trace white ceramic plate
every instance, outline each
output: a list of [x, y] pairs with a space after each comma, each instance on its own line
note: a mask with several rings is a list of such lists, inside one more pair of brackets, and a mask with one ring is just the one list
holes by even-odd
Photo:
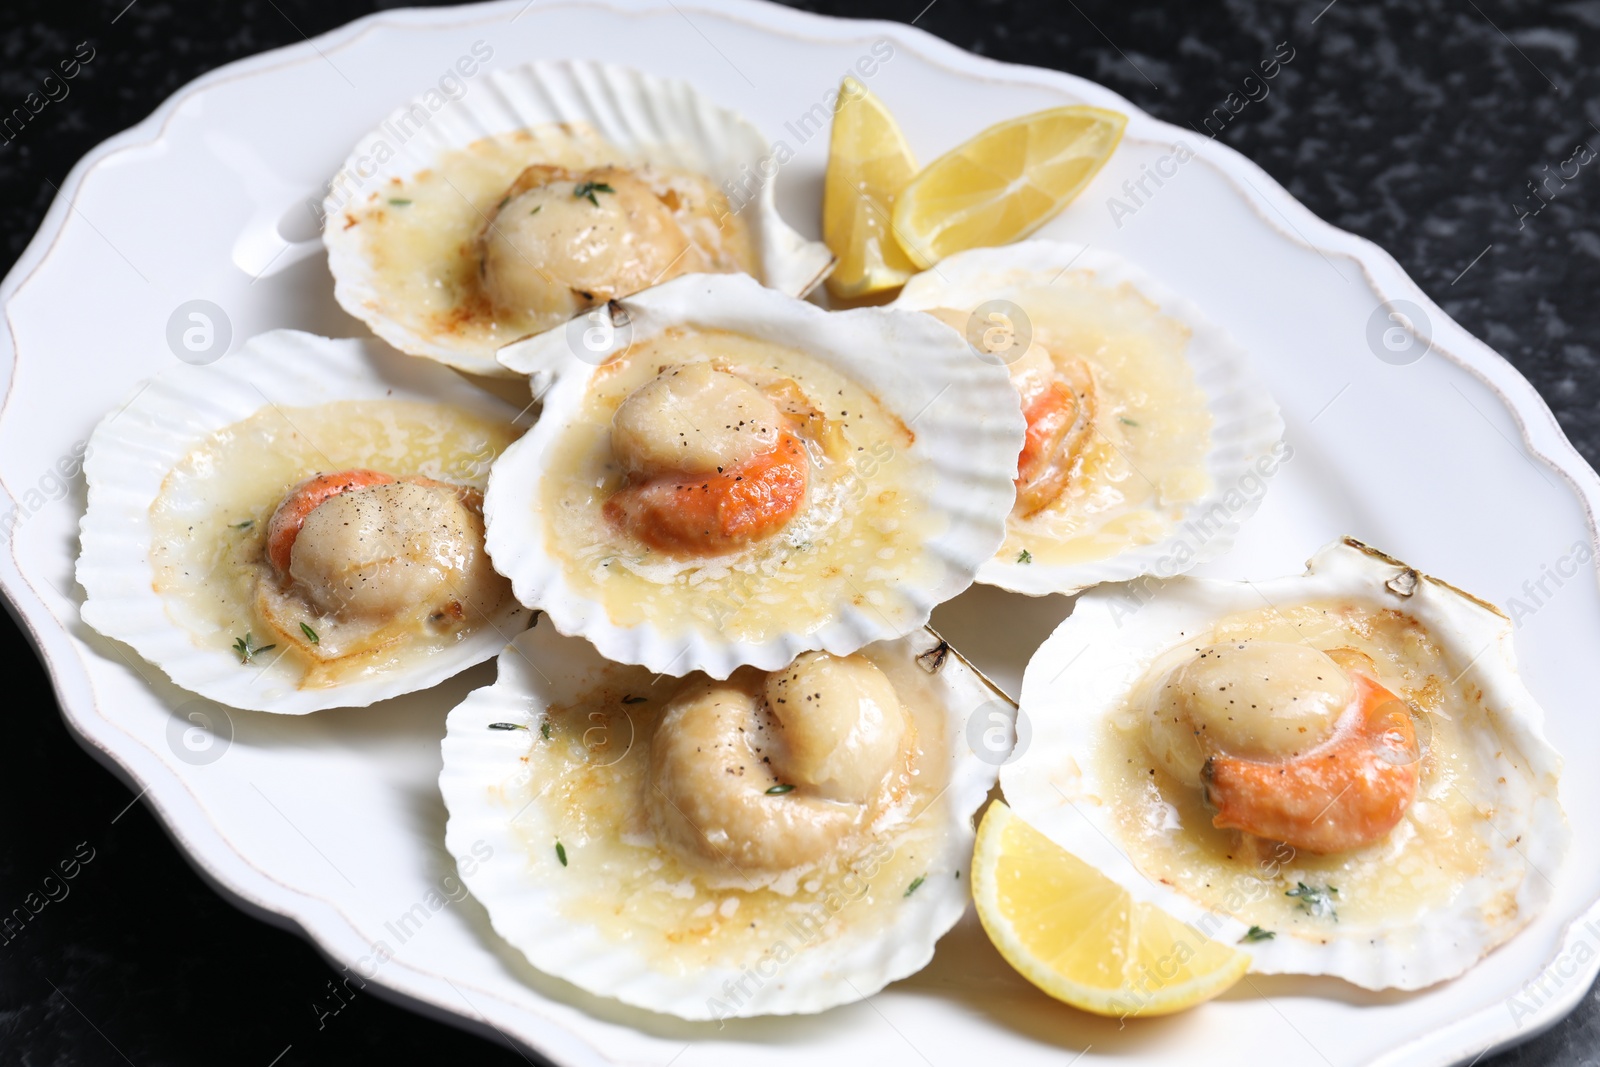
[[[1382, 250], [1320, 222], [1260, 170], [1231, 151], [1138, 113], [1108, 89], [1063, 74], [995, 64], [898, 25], [833, 21], [737, 0], [623, 0], [603, 6], [513, 1], [478, 8], [381, 13], [311, 42], [237, 63], [203, 78], [75, 167], [36, 238], [4, 284], [6, 404], [0, 415], [0, 477], [15, 515], [0, 581], [43, 653], [68, 720], [90, 748], [142, 790], [206, 876], [248, 906], [298, 925], [328, 955], [424, 1010], [501, 1030], [562, 1065], [887, 1063], [1059, 1065], [1088, 1050], [1079, 1062], [1447, 1064], [1529, 1036], [1574, 1006], [1600, 966], [1600, 829], [1580, 816], [1600, 809], [1600, 780], [1577, 755], [1599, 751], [1600, 591], [1595, 580], [1592, 521], [1600, 486], [1525, 379], [1436, 308]], [[1246, 579], [1295, 572], [1319, 545], [1347, 532], [1509, 608], [1528, 686], [1548, 712], [1550, 738], [1571, 760], [1562, 795], [1576, 834], [1550, 909], [1525, 932], [1459, 980], [1415, 994], [1366, 994], [1336, 981], [1258, 977], [1193, 1013], [1126, 1026], [1077, 1014], [1036, 992], [999, 960], [970, 916], [942, 941], [931, 967], [862, 1003], [813, 1017], [692, 1025], [627, 1010], [530, 971], [470, 899], [449, 903], [454, 880], [437, 783], [446, 711], [493, 672], [487, 665], [423, 695], [301, 719], [237, 712], [207, 739], [187, 736], [180, 691], [79, 624], [72, 568], [83, 495], [72, 448], [136, 382], [172, 364], [167, 321], [184, 302], [204, 298], [226, 310], [234, 342], [280, 325], [352, 337], [364, 331], [337, 308], [309, 209], [354, 142], [398, 103], [446, 80], [470, 94], [476, 81], [455, 66], [482, 40], [493, 68], [559, 55], [590, 55], [689, 80], [714, 99], [733, 103], [790, 154], [778, 192], [785, 217], [815, 235], [827, 136], [824, 97], [851, 68], [899, 115], [918, 158], [930, 159], [991, 121], [1077, 101], [1131, 111], [1127, 137], [1109, 167], [1043, 235], [1118, 251], [1194, 302], [1249, 350], [1282, 408], [1293, 453], [1233, 549], [1197, 573]], [[975, 588], [937, 612], [933, 624], [1002, 686], [1015, 687], [1026, 658], [1069, 604]], [[1144, 165], [1170, 174], [1130, 215], [1107, 206]], [[1400, 300], [1433, 344], [1411, 347], [1380, 304]], [[1173, 162], [1178, 141], [1196, 156]]]

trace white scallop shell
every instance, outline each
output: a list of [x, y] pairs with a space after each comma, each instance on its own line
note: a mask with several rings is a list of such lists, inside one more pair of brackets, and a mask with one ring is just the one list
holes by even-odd
[[[686, 82], [660, 78], [634, 69], [590, 60], [544, 60], [493, 72], [473, 81], [468, 92], [434, 111], [422, 97], [399, 109], [358, 143], [333, 181], [324, 204], [324, 237], [339, 304], [395, 347], [478, 375], [505, 376], [493, 352], [454, 346], [414, 330], [387, 311], [359, 230], [334, 224], [350, 198], [344, 189], [375, 189], [392, 177], [405, 178], [433, 165], [440, 156], [486, 137], [550, 123], [588, 123], [609, 143], [623, 150], [650, 150], [652, 157], [709, 176], [719, 188], [746, 188], [772, 154], [770, 142], [744, 117], [711, 101]], [[775, 178], [765, 178], [754, 198], [750, 224], [766, 284], [791, 295], [804, 296], [830, 272], [835, 259], [824, 244], [804, 238], [781, 218], [775, 206]], [[433, 117], [421, 127], [402, 119], [420, 105]]]
[[[988, 751], [981, 758], [969, 744], [967, 724], [978, 709], [1011, 711], [1011, 705], [954, 654], [944, 654], [932, 677], [947, 710], [948, 787], [934, 806], [946, 830], [921, 884], [906, 894], [891, 926], [876, 930], [845, 929], [838, 937], [801, 947], [773, 976], [733, 964], [687, 973], [658, 971], [633, 942], [615, 939], [564, 914], [571, 880], [540, 878], [539, 871], [558, 870], [542, 855], [536, 864], [529, 841], [554, 841], [556, 828], [522, 762], [535, 731], [490, 729], [491, 722], [536, 727], [546, 706], [569, 704], [613, 668], [583, 641], [563, 636], [541, 619], [499, 657], [497, 682], [471, 694], [448, 715], [440, 789], [449, 812], [445, 847], [458, 856], [486, 846], [495, 859], [461, 872], [464, 883], [485, 907], [496, 933], [523, 953], [534, 967], [590, 992], [645, 1009], [691, 1019], [810, 1013], [869, 997], [891, 982], [919, 971], [932, 958], [935, 942], [957, 922], [968, 904], [974, 816], [992, 788], [1003, 753]], [[882, 664], [895, 659], [920, 672], [941, 642], [930, 630], [862, 650]], [[735, 1008], [725, 992], [730, 980], [757, 990]]]
[[[1249, 357], [1224, 330], [1207, 321], [1199, 309], [1118, 255], [1076, 244], [1034, 240], [1005, 246], [959, 252], [940, 261], [936, 268], [912, 277], [892, 306], [918, 310], [937, 308], [972, 310], [986, 301], [1012, 297], [1020, 287], [1050, 285], [1069, 269], [1094, 275], [1094, 283], [1109, 290], [1127, 285], [1192, 332], [1185, 354], [1212, 415], [1211, 448], [1205, 462], [1212, 482], [1208, 494], [1184, 507], [1185, 518], [1198, 517], [1202, 525], [1185, 524], [1161, 541], [1129, 548], [1110, 558], [1070, 565], [1052, 565], [1037, 560], [1024, 564], [1010, 558], [991, 558], [980, 571], [977, 581], [1028, 595], [1071, 594], [1100, 583], [1125, 580], [1145, 574], [1172, 577], [1229, 549], [1241, 524], [1253, 514], [1265, 494], [1263, 469], [1274, 470], [1284, 427], [1276, 404], [1249, 364]], [[1240, 491], [1258, 483], [1260, 491]]]
[[[1561, 759], [1543, 735], [1544, 713], [1518, 675], [1510, 622], [1498, 609], [1347, 537], [1319, 550], [1303, 575], [1256, 583], [1186, 579], [1100, 588], [1087, 593], [1031, 660], [1023, 682], [1022, 713], [1032, 728], [1032, 745], [1001, 771], [1003, 793], [1015, 812], [1060, 845], [1116, 880], [1138, 900], [1153, 903], [1225, 944], [1236, 944], [1248, 930], [1245, 924], [1143, 874], [1118, 842], [1121, 835], [1092, 762], [1081, 757], [1092, 749], [1098, 726], [1158, 657], [1227, 614], [1331, 597], [1402, 611], [1421, 622], [1461, 675], [1482, 691], [1494, 728], [1475, 755], [1483, 766], [1475, 785], [1492, 793], [1495, 862], [1466, 881], [1448, 907], [1432, 909], [1423, 922], [1365, 925], [1340, 920], [1319, 940], [1287, 934], [1243, 945], [1256, 973], [1332, 975], [1369, 989], [1419, 989], [1458, 975], [1521, 929], [1548, 903], [1571, 834], [1557, 795]], [[1514, 896], [1514, 908], [1504, 908], [1503, 894]]]
[[[831, 313], [737, 275], [688, 275], [593, 312], [605, 343], [591, 351], [556, 330], [504, 348], [499, 356], [506, 367], [528, 376], [545, 407], [537, 424], [496, 461], [491, 472], [484, 507], [490, 556], [524, 605], [545, 610], [558, 631], [588, 638], [609, 659], [676, 675], [698, 670], [723, 679], [742, 664], [773, 671], [804, 651], [820, 649], [843, 656], [875, 641], [898, 637], [927, 623], [933, 608], [967, 588], [1004, 538], [1004, 519], [1014, 499], [1014, 477], [1024, 424], [1005, 370], [975, 358], [954, 332], [927, 316], [875, 307]], [[538, 491], [551, 446], [582, 403], [597, 366], [616, 352], [670, 328], [720, 329], [799, 349], [864, 386], [891, 412], [916, 430], [908, 454], [932, 475], [925, 506], [943, 529], [922, 545], [922, 557], [938, 563], [936, 580], [901, 583], [902, 607], [893, 621], [876, 605], [840, 604], [832, 615], [765, 642], [734, 641], [697, 632], [671, 634], [648, 624], [626, 627], [612, 623], [603, 606], [573, 589], [559, 561], [544, 550], [546, 521]]]
[[358, 707], [432, 686], [496, 654], [528, 621], [530, 614], [511, 598], [489, 625], [472, 630], [459, 642], [406, 668], [321, 689], [298, 689], [292, 668], [271, 663], [246, 669], [227, 647], [203, 647], [170, 617], [152, 582], [150, 509], [168, 473], [207, 436], [255, 414], [270, 402], [301, 407], [340, 400], [393, 398], [450, 404], [510, 423], [518, 411], [481, 391], [447, 369], [399, 356], [375, 341], [333, 340], [293, 330], [276, 330], [257, 336], [210, 366], [177, 365], [135, 389], [126, 404], [106, 416], [95, 429], [84, 465], [89, 504], [80, 524], [81, 549], [75, 575], [87, 594], [80, 615], [95, 631], [128, 645], [185, 689], [234, 708], [299, 715], [334, 707]]

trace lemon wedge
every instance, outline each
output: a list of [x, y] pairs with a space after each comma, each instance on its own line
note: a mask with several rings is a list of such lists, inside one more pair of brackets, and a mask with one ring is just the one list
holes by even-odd
[[832, 295], [849, 300], [901, 286], [917, 268], [892, 235], [891, 225], [896, 197], [917, 173], [916, 162], [891, 112], [855, 78], [845, 77], [840, 88], [840, 103], [833, 119], [823, 201], [823, 237], [830, 250], [838, 257], [838, 264], [826, 283]]
[[1110, 110], [1087, 106], [1070, 106], [1043, 111], [995, 124], [928, 165], [894, 200], [893, 231], [916, 266], [925, 269], [949, 254], [974, 247], [1000, 245], [1025, 237], [1064, 209], [1106, 163], [1121, 140], [1128, 116]]
[[1153, 905], [1133, 901], [1126, 890], [1031, 827], [998, 800], [990, 806], [979, 829], [972, 869], [972, 886], [978, 915], [994, 946], [1015, 969], [1050, 996], [1083, 1010], [1106, 1016], [1154, 1016], [1175, 1012], [1209, 1000], [1235, 984], [1250, 966], [1249, 954], [1211, 940]]

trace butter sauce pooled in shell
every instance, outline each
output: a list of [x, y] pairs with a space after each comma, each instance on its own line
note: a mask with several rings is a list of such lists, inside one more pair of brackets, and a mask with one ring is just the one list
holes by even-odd
[[[339, 247], [333, 261], [341, 302], [397, 347], [481, 373], [501, 374], [493, 353], [502, 345], [561, 325], [579, 313], [691, 272], [744, 272], [761, 278], [763, 271], [747, 214], [733, 212], [725, 196], [706, 175], [675, 165], [671, 152], [649, 147], [624, 149], [608, 143], [591, 124], [553, 123], [488, 136], [441, 152], [429, 167], [395, 178], [329, 216], [330, 245]], [[345, 292], [344, 274], [364, 292]]]
[[906, 454], [914, 434], [869, 391], [800, 350], [723, 331], [676, 329], [633, 346], [601, 367], [580, 410], [561, 432], [540, 490], [547, 527], [545, 548], [575, 586], [600, 601], [615, 624], [654, 623], [670, 631], [703, 630], [716, 639], [766, 640], [833, 609], [839, 599], [870, 599], [886, 617], [894, 618], [899, 600], [893, 589], [904, 568], [919, 576], [929, 563], [916, 557], [932, 523], [921, 513], [922, 473]]
[[[484, 549], [480, 490], [470, 485], [515, 433], [464, 410], [408, 401], [341, 401], [310, 408], [284, 409], [272, 405], [204, 443], [172, 473], [151, 511], [156, 585], [199, 639], [230, 647], [251, 667], [293, 668], [300, 689], [329, 687], [414, 665], [495, 623], [510, 598], [508, 583], [494, 572]], [[326, 471], [331, 455], [356, 460], [356, 466]]]
[[647, 292], [681, 276], [738, 275], [798, 298], [820, 283], [835, 262], [825, 243], [802, 236], [779, 213], [773, 176], [752, 182], [751, 163], [771, 154], [772, 141], [747, 119], [685, 82], [594, 59], [537, 60], [485, 72], [481, 88], [449, 102], [449, 122], [426, 123], [441, 102], [435, 89], [401, 107], [355, 145], [327, 187], [323, 234], [338, 303], [397, 349], [480, 375], [509, 377], [496, 352], [517, 340], [568, 329], [581, 333], [598, 324], [608, 302]]
[[1145, 574], [1175, 575], [1224, 551], [1286, 454], [1278, 408], [1237, 345], [1190, 303], [1112, 252], [1044, 240], [957, 252], [908, 282], [892, 306], [930, 314], [963, 336], [975, 357], [1006, 367], [1027, 425], [1016, 472], [1016, 495], [1004, 543], [977, 580], [1030, 595], [1068, 593]]
[[587, 637], [606, 657], [678, 675], [698, 670], [722, 679], [744, 664], [775, 671], [811, 648], [845, 654], [924, 625], [934, 606], [964, 590], [1003, 536], [1024, 424], [1004, 369], [973, 358], [963, 342], [928, 316], [878, 307], [829, 312], [738, 275], [688, 275], [607, 307], [583, 346], [566, 334], [544, 333], [500, 350], [502, 366], [525, 375], [546, 406], [539, 423], [495, 464], [485, 498], [488, 549], [523, 605], [544, 611], [561, 632]]
[[1089, 592], [1035, 655], [1023, 682], [1023, 706], [1036, 729], [1026, 756], [1001, 770], [1002, 785], [1011, 808], [1062, 847], [1208, 937], [1244, 948], [1258, 973], [1330, 974], [1369, 988], [1421, 988], [1461, 973], [1522, 928], [1548, 901], [1569, 835], [1558, 797], [1559, 758], [1541, 733], [1542, 713], [1518, 677], [1510, 622], [1493, 607], [1349, 538], [1319, 551], [1304, 575], [1260, 583], [1173, 579], [1136, 602], [1124, 588]]
[[408, 359], [374, 339], [332, 339], [292, 330], [274, 330], [252, 336], [239, 351], [205, 366], [177, 365], [144, 384], [95, 428], [77, 574], [86, 595], [81, 618], [102, 634], [127, 644], [180, 687], [228, 707], [293, 716], [342, 707], [362, 707], [429, 688], [497, 654], [531, 617], [486, 564], [480, 498], [491, 466], [518, 436], [517, 410], [443, 367]]
[[966, 717], [995, 694], [955, 655], [928, 669], [941, 644], [926, 630], [845, 656], [811, 652], [770, 673], [746, 666], [720, 682], [697, 673], [680, 680], [605, 660], [582, 639], [566, 637], [541, 620], [502, 655], [497, 683], [475, 692], [449, 716], [440, 787], [451, 815], [445, 839], [452, 853], [474, 840], [493, 848], [495, 861], [461, 873], [499, 933], [541, 970], [601, 996], [691, 1019], [813, 1012], [866, 997], [927, 964], [936, 939], [957, 921], [967, 905], [974, 813], [992, 786], [996, 770], [963, 740]]

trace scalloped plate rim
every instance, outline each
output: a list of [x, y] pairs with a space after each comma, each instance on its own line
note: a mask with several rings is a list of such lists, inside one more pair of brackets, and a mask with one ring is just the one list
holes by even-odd
[[[329, 957], [349, 961], [334, 941], [356, 934], [350, 920], [329, 902], [293, 889], [243, 859], [171, 766], [102, 715], [82, 656], [89, 649], [50, 608], [22, 570], [13, 537], [0, 564], [0, 598], [39, 652], [72, 735], [85, 749], [148, 798], [200, 874], [247, 910], [284, 926], [294, 925]], [[1600, 576], [1600, 479], [1576, 451], [1535, 389], [1503, 356], [1453, 322], [1380, 246], [1321, 221], [1260, 167], [1225, 145], [1213, 144], [1203, 163], [1226, 179], [1239, 197], [1288, 242], [1352, 260], [1381, 298], [1409, 298], [1433, 317], [1433, 348], [1488, 386], [1512, 417], [1530, 454], [1565, 480], [1584, 512]], [[180, 105], [219, 84], [282, 66], [315, 64], [324, 50], [343, 47], [378, 29], [482, 24], [526, 6], [522, 0], [500, 0], [452, 9], [377, 12], [312, 39], [236, 61], [187, 83], [138, 124], [93, 148], [64, 178], [35, 236], [0, 285], [8, 317], [0, 355], [8, 365], [0, 425], [12, 414], [18, 356], [8, 305], [52, 252], [84, 181], [100, 164], [124, 150], [158, 143]], [[696, 0], [667, 6], [744, 23], [776, 36], [827, 41], [886, 36], [957, 77], [1050, 88], [1077, 97], [1103, 100], [1127, 110], [1138, 134], [1183, 135], [1181, 128], [1156, 120], [1103, 86], [1074, 75], [977, 57], [914, 27], [878, 20], [845, 20], [785, 9], [751, 0]], [[1538, 1005], [1524, 1027], [1493, 1021], [1487, 1008], [1405, 1043], [1372, 1060], [1371, 1064], [1448, 1064], [1528, 1040], [1560, 1020], [1582, 1000], [1600, 968], [1598, 953], [1553, 996]], [[398, 962], [404, 981], [391, 968], [382, 984], [426, 1013], [491, 1036], [499, 1027], [451, 995], [448, 981]], [[560, 1050], [574, 1063], [605, 1063], [592, 1045], [546, 1019], [535, 1037], [522, 1027], [517, 1035], [546, 1056]], [[544, 7], [599, 7], [620, 11], [662, 10], [660, 0], [606, 0], [590, 4], [559, 0]], [[1600, 921], [1600, 898], [1571, 918], [1553, 959], [1572, 950], [1580, 923]], [[1268, 209], [1289, 224], [1285, 231]]]

